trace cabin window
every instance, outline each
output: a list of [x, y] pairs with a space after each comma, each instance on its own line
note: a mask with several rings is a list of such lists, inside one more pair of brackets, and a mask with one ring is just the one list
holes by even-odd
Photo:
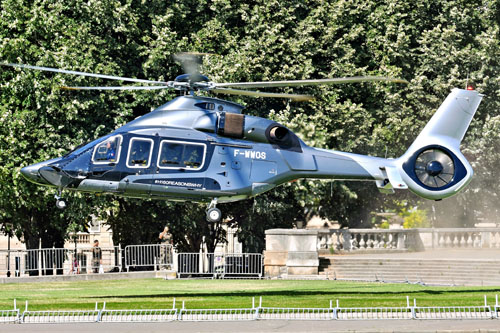
[[128, 155], [127, 160], [127, 166], [131, 168], [148, 168], [150, 165], [152, 151], [153, 145], [153, 139], [137, 138], [132, 138], [130, 142]]
[[203, 144], [196, 144], [184, 142], [170, 141], [162, 141], [161, 143], [158, 164], [159, 168], [183, 168], [193, 170], [199, 170], [203, 165], [205, 157], [205, 152], [206, 146]]
[[93, 158], [92, 160], [95, 164], [114, 163], [118, 162], [120, 154], [122, 138], [120, 134], [120, 136], [115, 136], [111, 137], [97, 145], [94, 151]]

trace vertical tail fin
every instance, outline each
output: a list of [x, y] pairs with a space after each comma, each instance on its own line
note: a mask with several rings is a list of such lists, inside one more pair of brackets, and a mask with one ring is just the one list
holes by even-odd
[[446, 146], [458, 148], [481, 101], [483, 96], [476, 91], [459, 89], [454, 89], [438, 109], [411, 146], [408, 151], [414, 151], [423, 146], [433, 143], [439, 143]]

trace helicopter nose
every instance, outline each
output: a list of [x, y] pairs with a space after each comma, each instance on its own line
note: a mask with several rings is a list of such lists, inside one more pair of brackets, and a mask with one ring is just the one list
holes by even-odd
[[54, 185], [46, 179], [41, 175], [40, 170], [45, 167], [49, 164], [57, 161], [61, 159], [58, 159], [60, 158], [54, 159], [37, 163], [32, 165], [27, 166], [21, 169], [20, 171], [24, 178], [31, 182], [41, 185], [45, 185], [45, 186], [49, 185]]
[[39, 169], [39, 173], [43, 179], [49, 183], [50, 184], [58, 187], [62, 187], [67, 185], [67, 177], [62, 173], [60, 169], [53, 166], [44, 166]]
[[31, 182], [42, 185], [50, 185], [50, 183], [40, 176], [39, 171], [40, 167], [37, 163], [33, 165], [27, 166], [21, 169], [20, 171], [24, 178]]

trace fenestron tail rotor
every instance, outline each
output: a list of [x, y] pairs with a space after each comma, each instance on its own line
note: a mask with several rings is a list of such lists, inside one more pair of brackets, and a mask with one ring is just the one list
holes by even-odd
[[415, 173], [417, 177], [423, 184], [432, 188], [439, 188], [447, 185], [452, 182], [455, 174], [455, 166], [452, 157], [442, 150], [435, 148], [428, 149], [419, 154], [416, 160], [415, 167]]
[[0, 65], [24, 69], [30, 69], [51, 72], [97, 78], [136, 83], [141, 85], [107, 86], [75, 86], [71, 87], [65, 86], [60, 88], [71, 90], [126, 90], [130, 91], [137, 90], [148, 90], [171, 89], [179, 90], [193, 93], [196, 91], [209, 91], [219, 94], [274, 98], [284, 98], [296, 101], [307, 101], [315, 98], [309, 95], [256, 91], [247, 89], [265, 88], [328, 85], [365, 82], [376, 82], [409, 83], [401, 79], [379, 76], [363, 76], [321, 79], [248, 82], [220, 83], [212, 82], [205, 76], [200, 73], [202, 61], [202, 57], [209, 54], [203, 53], [179, 53], [174, 55], [174, 59], [182, 65], [185, 74], [179, 76], [173, 81], [158, 81], [99, 74], [45, 67], [11, 63], [0, 63]]

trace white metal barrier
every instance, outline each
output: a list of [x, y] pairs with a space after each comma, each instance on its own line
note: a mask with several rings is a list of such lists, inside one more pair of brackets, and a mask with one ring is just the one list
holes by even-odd
[[458, 306], [456, 307], [421, 307], [415, 308], [416, 319], [431, 319], [435, 320], [440, 319], [487, 319], [496, 318], [496, 314], [492, 312], [491, 307], [487, 306]]
[[394, 319], [405, 320], [417, 320], [456, 319], [464, 320], [471, 319], [499, 319], [498, 312], [500, 308], [497, 295], [494, 307], [487, 306], [485, 297], [485, 306], [463, 306], [421, 307], [417, 306], [415, 299], [412, 307], [407, 296], [407, 307], [340, 307], [338, 300], [336, 306], [331, 302], [329, 308], [297, 308], [275, 307], [262, 307], [262, 296], [257, 307], [253, 297], [252, 308], [210, 309], [186, 309], [183, 301], [182, 308], [176, 309], [175, 300], [171, 309], [150, 309], [116, 310], [106, 309], [106, 303], [100, 310], [97, 303], [94, 310], [46, 311], [34, 311], [28, 310], [28, 301], [25, 310], [21, 314], [14, 301], [14, 310], [0, 310], [0, 323], [65, 323], [88, 322], [157, 322], [180, 321], [237, 321], [260, 320], [390, 320]]
[[[34, 275], [56, 275], [98, 272], [100, 267], [93, 267], [93, 247], [87, 248], [78, 248], [75, 255], [75, 249], [55, 248], [34, 249], [22, 250], [0, 250], [0, 272], [5, 273], [10, 272], [13, 277], [27, 274]], [[105, 271], [114, 270], [121, 271], [121, 251], [119, 247], [101, 247], [101, 263]]]
[[335, 309], [331, 308], [285, 308], [267, 307], [263, 307], [258, 309], [258, 319], [273, 320], [328, 320], [337, 319], [335, 316]]
[[242, 308], [240, 309], [180, 309], [179, 316], [178, 320], [183, 321], [242, 321], [255, 320], [256, 309]]
[[178, 275], [211, 275], [214, 277], [236, 277], [247, 276], [262, 277], [263, 269], [262, 255], [257, 253], [228, 253], [224, 254], [214, 253], [180, 253], [177, 255], [178, 269]]
[[[101, 260], [94, 259], [94, 248], [92, 247], [77, 249], [76, 256], [80, 273], [99, 273], [99, 267], [102, 265], [104, 272], [115, 271], [122, 271], [122, 264], [121, 260], [122, 256], [122, 249], [118, 246], [113, 247], [100, 247], [101, 251]], [[71, 265], [75, 258], [74, 250], [71, 250], [71, 258], [66, 267], [68, 273], [74, 273], [74, 265]], [[96, 263], [100, 262], [99, 266]]]
[[0, 323], [11, 323], [18, 322], [19, 320], [20, 314], [20, 310], [18, 309], [13, 309], [11, 310], [0, 310]]
[[98, 321], [103, 322], [164, 322], [173, 321], [178, 319], [178, 311], [175, 307], [175, 298], [174, 303], [172, 309], [148, 309], [126, 310], [112, 310], [106, 309], [106, 304], [105, 302], [98, 318]]
[[336, 312], [338, 320], [364, 320], [387, 319], [413, 319], [412, 309], [407, 307], [386, 307], [378, 308], [364, 307], [359, 308], [337, 308]]
[[99, 321], [99, 317], [100, 311], [97, 304], [94, 310], [56, 310], [34, 311], [28, 309], [28, 301], [26, 301], [25, 309], [19, 318], [19, 322], [28, 324], [31, 323], [74, 323], [91, 322], [95, 322]]
[[125, 268], [128, 272], [132, 268], [143, 268], [154, 270], [163, 268], [170, 269], [178, 268], [178, 275], [209, 275], [213, 277], [263, 277], [263, 261], [262, 254], [256, 253], [174, 253], [172, 245], [168, 244], [149, 244], [147, 245], [130, 245], [125, 247], [123, 252], [119, 246], [113, 247], [100, 247], [101, 255], [100, 260], [95, 259], [94, 247], [71, 249], [56, 248], [21, 250], [0, 250], [0, 273], [10, 272], [12, 276], [21, 276], [26, 274], [35, 275], [53, 275], [99, 273], [101, 265], [105, 272], [110, 271], [122, 271], [122, 259], [124, 259]]
[[61, 311], [24, 311], [21, 318], [21, 323], [72, 323], [93, 322], [97, 322], [98, 320], [99, 311], [89, 310], [90, 311], [80, 310]]
[[173, 264], [173, 249], [171, 244], [150, 244], [148, 245], [130, 245], [125, 247], [125, 267], [127, 271], [132, 267], [151, 267], [156, 270], [158, 268], [166, 268], [171, 269]]

